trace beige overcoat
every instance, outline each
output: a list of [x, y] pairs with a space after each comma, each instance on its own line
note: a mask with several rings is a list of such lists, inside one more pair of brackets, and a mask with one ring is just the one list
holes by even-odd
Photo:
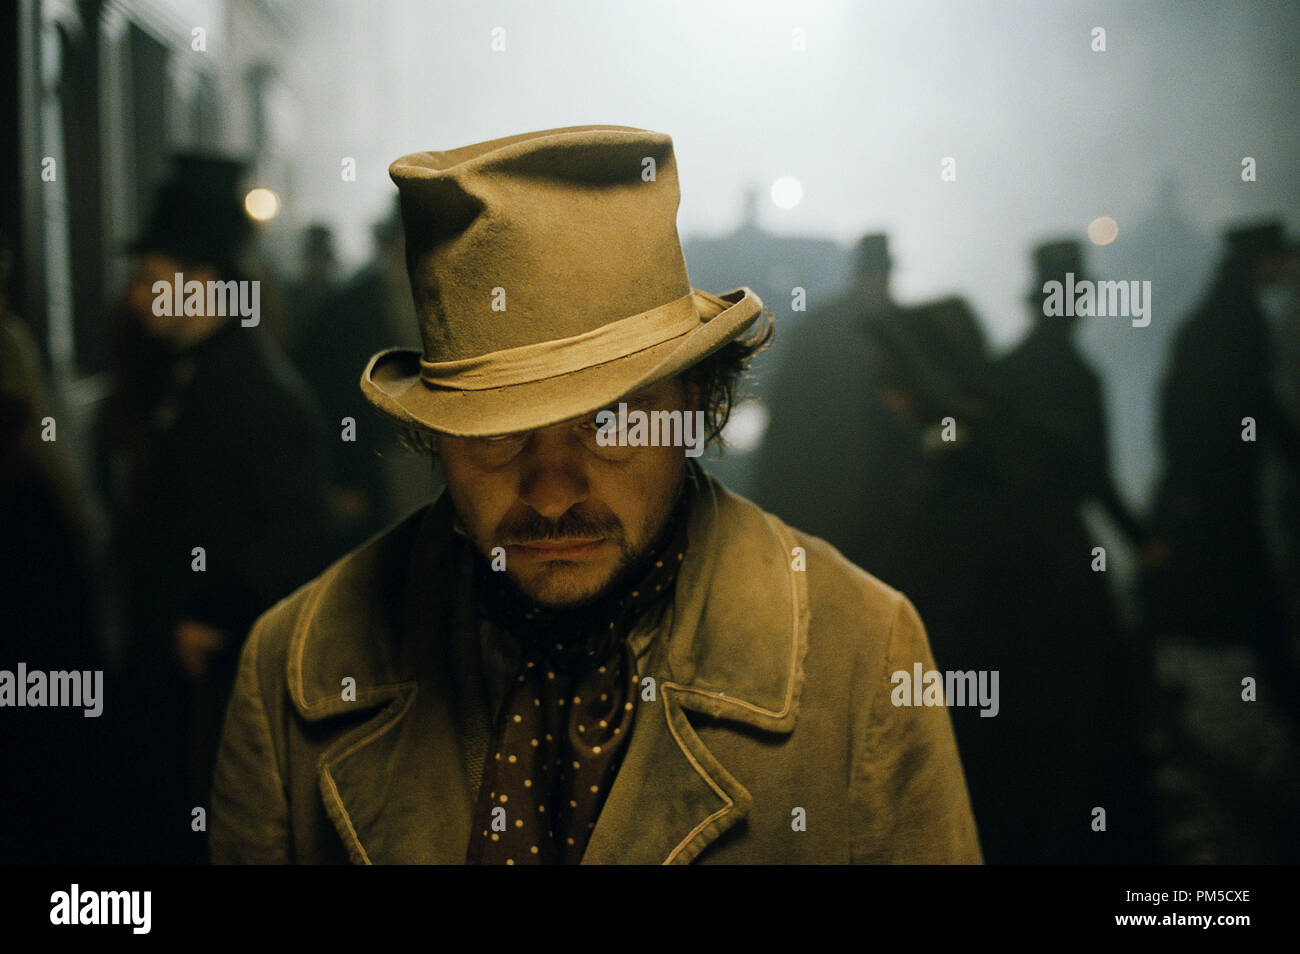
[[[625, 758], [588, 844], [583, 863], [981, 863], [979, 842], [947, 708], [893, 705], [891, 673], [935, 668], [922, 622], [906, 597], [850, 563], [826, 542], [800, 533], [705, 476], [689, 520], [689, 548], [670, 608], [630, 635], [645, 688]], [[490, 680], [511, 677], [490, 671], [465, 619], [469, 575], [445, 496], [344, 558], [260, 617], [247, 640], [220, 747], [211, 803], [211, 855], [217, 863], [463, 863], [471, 834], [472, 814], [487, 738]]]

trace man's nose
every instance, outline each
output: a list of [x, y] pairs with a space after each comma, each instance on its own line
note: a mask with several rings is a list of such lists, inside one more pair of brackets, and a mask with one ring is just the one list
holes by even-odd
[[588, 499], [589, 487], [583, 460], [585, 449], [574, 435], [572, 427], [567, 423], [537, 430], [532, 434], [523, 451], [520, 498], [544, 518], [557, 519], [574, 505]]

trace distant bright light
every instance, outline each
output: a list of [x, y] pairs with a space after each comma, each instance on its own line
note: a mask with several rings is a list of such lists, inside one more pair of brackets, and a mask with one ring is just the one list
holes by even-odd
[[1108, 245], [1114, 241], [1118, 233], [1118, 224], [1114, 219], [1108, 216], [1102, 216], [1095, 219], [1088, 225], [1087, 232], [1089, 239], [1096, 245]]
[[269, 221], [278, 215], [281, 207], [280, 198], [272, 191], [265, 188], [256, 188], [247, 193], [244, 203], [245, 209], [248, 215], [255, 220], [261, 222]]
[[769, 413], [764, 405], [756, 401], [747, 401], [737, 406], [732, 413], [723, 433], [723, 438], [733, 451], [739, 454], [749, 453], [757, 449], [760, 445], [769, 423]]
[[799, 180], [789, 176], [779, 178], [772, 183], [770, 193], [772, 202], [778, 207], [784, 209], [790, 209], [799, 204], [803, 196], [803, 188]]

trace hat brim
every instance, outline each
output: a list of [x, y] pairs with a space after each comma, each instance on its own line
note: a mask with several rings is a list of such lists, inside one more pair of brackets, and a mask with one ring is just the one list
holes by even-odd
[[373, 355], [362, 374], [359, 386], [370, 403], [400, 424], [457, 437], [491, 437], [544, 427], [590, 414], [619, 399], [683, 371], [743, 333], [762, 312], [762, 302], [750, 288], [743, 287], [717, 297], [692, 288], [702, 325], [687, 334], [628, 356], [585, 369], [530, 382], [491, 389], [467, 390], [430, 386], [420, 378], [420, 351], [392, 349]]

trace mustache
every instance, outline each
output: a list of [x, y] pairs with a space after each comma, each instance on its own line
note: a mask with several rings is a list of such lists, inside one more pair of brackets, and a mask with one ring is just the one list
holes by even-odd
[[558, 518], [552, 519], [544, 517], [534, 511], [503, 522], [498, 529], [498, 539], [504, 545], [525, 545], [559, 539], [604, 537], [621, 540], [623, 535], [622, 523], [612, 514], [602, 517], [582, 509], [570, 509]]

